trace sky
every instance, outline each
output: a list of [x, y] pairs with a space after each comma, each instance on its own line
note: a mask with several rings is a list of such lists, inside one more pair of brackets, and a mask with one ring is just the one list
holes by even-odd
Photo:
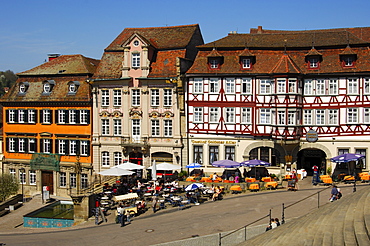
[[249, 33], [250, 28], [261, 26], [265, 29], [282, 30], [308, 30], [370, 26], [368, 14], [370, 4], [370, 0], [312, 0], [308, 1], [298, 0], [156, 0], [143, 0], [137, 1], [125, 0], [0, 0], [1, 11], [0, 18], [0, 71], [10, 70], [16, 73], [22, 72], [42, 64], [47, 58], [47, 54], [55, 53], [64, 55], [79, 54], [96, 59], [100, 59], [105, 49], [125, 28], [142, 27], [157, 27], [199, 24], [205, 44], [226, 37], [229, 32]]

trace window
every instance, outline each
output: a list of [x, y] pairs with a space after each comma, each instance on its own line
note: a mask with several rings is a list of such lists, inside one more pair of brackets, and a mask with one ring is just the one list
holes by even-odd
[[51, 153], [51, 140], [49, 139], [42, 139], [42, 152], [45, 153]]
[[36, 139], [34, 138], [29, 138], [28, 141], [28, 152], [31, 153], [35, 153], [36, 151]]
[[319, 66], [319, 59], [316, 57], [312, 57], [308, 59], [309, 67], [310, 68], [312, 69], [320, 67]]
[[202, 164], [203, 156], [203, 146], [194, 146], [194, 155], [193, 159], [195, 163]]
[[272, 81], [266, 79], [262, 79], [261, 81], [260, 79], [260, 94], [270, 94], [271, 92]]
[[209, 84], [209, 93], [218, 93], [219, 91], [219, 79], [217, 78], [211, 78]]
[[84, 141], [80, 141], [81, 155], [82, 156], [89, 156], [89, 141], [83, 140]]
[[16, 152], [16, 148], [15, 144], [16, 140], [15, 138], [8, 138], [8, 151], [11, 152]]
[[338, 83], [337, 79], [329, 79], [329, 94], [332, 95], [337, 95], [338, 93]]
[[27, 88], [25, 84], [23, 83], [21, 83], [19, 88], [19, 92], [21, 93], [25, 93]]
[[58, 116], [58, 123], [61, 124], [65, 124], [66, 122], [66, 114], [65, 110], [57, 110]]
[[285, 125], [285, 110], [278, 110], [277, 113], [277, 120], [278, 120], [277, 124], [280, 125]]
[[30, 170], [29, 173], [29, 184], [32, 185], [36, 185], [36, 171], [34, 170]]
[[73, 110], [69, 110], [69, 124], [76, 124], [77, 122], [76, 123], [77, 115], [76, 110], [72, 109]]
[[26, 174], [25, 170], [21, 170], [20, 168], [19, 173], [19, 178], [20, 184], [26, 184]]
[[297, 91], [297, 80], [295, 79], [289, 79], [288, 82], [288, 92], [291, 93], [296, 93]]
[[48, 83], [44, 83], [43, 88], [43, 93], [50, 93], [51, 89], [51, 85]]
[[118, 165], [122, 164], [122, 153], [120, 152], [114, 152], [114, 164], [115, 166]]
[[110, 134], [109, 129], [109, 120], [107, 119], [103, 119], [101, 120], [102, 126], [102, 135], [108, 135]]
[[51, 112], [52, 114], [51, 110], [45, 109], [41, 111], [42, 117], [41, 117], [43, 125], [44, 124], [51, 124]]
[[36, 110], [32, 109], [29, 109], [28, 112], [28, 123], [36, 123]]
[[25, 152], [25, 146], [26, 148], [25, 139], [23, 138], [19, 138], [18, 141], [18, 152]]
[[349, 149], [338, 149], [338, 155], [347, 154], [349, 153]]
[[225, 93], [228, 94], [235, 94], [235, 79], [233, 78], [226, 78], [226, 89]]
[[76, 91], [76, 84], [72, 83], [70, 83], [69, 86], [69, 92], [71, 93], [75, 93]]
[[114, 125], [113, 128], [114, 126], [114, 136], [121, 136], [122, 134], [122, 126], [121, 119], [114, 119], [113, 121]]
[[84, 189], [88, 188], [88, 174], [84, 173], [82, 173], [81, 176], [81, 188]]
[[355, 60], [353, 56], [346, 56], [344, 57], [343, 58], [343, 66], [346, 67], [352, 67], [354, 66], [354, 62]]
[[285, 93], [286, 91], [286, 80], [284, 79], [278, 79], [277, 82], [277, 93]]
[[151, 106], [156, 107], [160, 106], [159, 105], [159, 89], [152, 89], [151, 92]]
[[241, 123], [247, 124], [251, 124], [251, 108], [242, 108], [241, 111]]
[[364, 108], [364, 123], [369, 124], [370, 122], [370, 108]]
[[242, 81], [242, 89], [241, 93], [244, 94], [251, 94], [252, 92], [252, 79], [248, 78], [243, 78]]
[[264, 108], [260, 109], [260, 124], [271, 124], [271, 110], [269, 109], [262, 109]]
[[290, 125], [296, 125], [296, 112], [294, 111], [289, 110], [288, 113], [288, 120], [287, 124]]
[[203, 122], [203, 108], [197, 107], [195, 107], [194, 110], [194, 121], [195, 123], [199, 123]]
[[209, 164], [211, 164], [216, 161], [218, 160], [219, 147], [217, 146], [209, 146]]
[[9, 111], [8, 109], [9, 118], [8, 122], [11, 123], [15, 123], [16, 121], [16, 110], [12, 109], [10, 109]]
[[247, 69], [251, 68], [251, 59], [245, 58], [246, 59], [242, 59], [242, 68]]
[[203, 79], [199, 78], [195, 78], [194, 80], [193, 87], [193, 93], [197, 94], [198, 93], [203, 93]]
[[61, 139], [59, 140], [58, 141], [58, 153], [62, 155], [65, 155], [66, 153], [66, 140]]
[[172, 137], [172, 120], [164, 120], [164, 136], [167, 137]]
[[231, 108], [227, 107], [226, 109], [225, 107], [225, 123], [235, 123], [235, 108]]
[[160, 129], [159, 120], [151, 120], [151, 131], [152, 137], [159, 137], [160, 135]]
[[325, 80], [321, 79], [320, 79], [316, 81], [316, 95], [325, 95]]
[[338, 110], [336, 109], [332, 109], [328, 110], [328, 124], [331, 125], [337, 125], [338, 123]]
[[365, 78], [364, 81], [364, 94], [370, 94], [370, 78]]
[[113, 90], [113, 105], [116, 107], [121, 106], [121, 93], [122, 93], [120, 89], [117, 89]]
[[102, 95], [101, 94], [102, 105], [104, 107], [108, 107], [109, 105], [109, 90], [103, 90], [101, 91]]
[[212, 123], [218, 123], [219, 121], [219, 108], [215, 107], [211, 107], [210, 109], [209, 107], [209, 122]]
[[135, 47], [139, 46], [139, 41], [137, 40], [136, 39], [133, 43], [133, 44]]
[[140, 106], [140, 90], [136, 89], [133, 89], [132, 92], [132, 106]]
[[357, 167], [360, 167], [366, 169], [366, 153], [366, 149], [356, 149], [355, 152], [357, 154], [364, 155], [365, 157], [365, 158], [360, 160], [361, 161], [358, 161], [357, 165], [362, 165]]
[[16, 176], [16, 170], [14, 168], [10, 168], [9, 170], [9, 174], [15, 178]]
[[304, 83], [304, 94], [307, 95], [313, 95], [313, 80], [305, 80]]
[[348, 88], [347, 90], [348, 94], [358, 94], [358, 79], [356, 78], [351, 78], [347, 80], [347, 88]]
[[172, 90], [170, 89], [164, 89], [164, 106], [167, 107], [171, 107], [172, 105]]
[[77, 153], [77, 146], [78, 148], [77, 144], [77, 140], [70, 140], [69, 143], [69, 154], [72, 155], [76, 155]]
[[70, 187], [72, 188], [76, 188], [77, 186], [77, 177], [76, 173], [70, 173]]
[[24, 123], [25, 121], [25, 110], [21, 109], [19, 110], [18, 111], [18, 123]]
[[319, 125], [324, 125], [325, 123], [325, 110], [316, 110], [316, 124]]
[[347, 123], [358, 123], [358, 108], [348, 108], [347, 111]]
[[140, 53], [132, 53], [132, 68], [139, 68], [140, 66]]
[[59, 172], [59, 186], [63, 188], [63, 187], [67, 187], [67, 177], [65, 172]]
[[225, 146], [225, 159], [234, 161], [235, 159], [235, 147], [233, 146]]
[[80, 124], [89, 124], [90, 120], [89, 119], [89, 110], [80, 110]]
[[141, 137], [140, 127], [141, 129], [140, 120], [138, 119], [133, 119], [132, 122], [132, 136], [134, 140], [139, 141]]
[[109, 152], [105, 151], [103, 152], [102, 153], [102, 166], [105, 166], [106, 167], [110, 165], [109, 162], [110, 161], [109, 158], [110, 160], [109, 156]]
[[217, 59], [210, 59], [210, 67], [211, 69], [215, 69], [219, 68], [219, 60]]

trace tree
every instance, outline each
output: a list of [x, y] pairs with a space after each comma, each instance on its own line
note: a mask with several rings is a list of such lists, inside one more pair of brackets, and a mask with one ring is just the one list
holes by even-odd
[[17, 179], [17, 178], [10, 174], [4, 173], [0, 176], [0, 201], [3, 201], [7, 199], [8, 197], [17, 193], [19, 189], [19, 183]]
[[17, 76], [14, 72], [8, 70], [4, 72], [0, 71], [0, 96], [2, 96], [3, 95], [5, 91], [4, 89], [5, 87], [10, 88], [16, 81], [18, 77]]

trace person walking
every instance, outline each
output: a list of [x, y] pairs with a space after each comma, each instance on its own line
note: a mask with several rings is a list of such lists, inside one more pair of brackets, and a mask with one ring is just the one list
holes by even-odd
[[155, 195], [153, 195], [152, 200], [152, 206], [153, 212], [154, 214], [157, 210], [156, 209], [158, 201], [157, 193], [157, 191]]
[[333, 185], [332, 187], [331, 194], [329, 201], [332, 202], [335, 200], [337, 200], [338, 191], [337, 186]]
[[318, 182], [318, 178], [319, 172], [318, 174], [319, 168], [317, 165], [315, 165], [312, 167], [313, 171], [313, 177], [312, 182], [315, 186]]

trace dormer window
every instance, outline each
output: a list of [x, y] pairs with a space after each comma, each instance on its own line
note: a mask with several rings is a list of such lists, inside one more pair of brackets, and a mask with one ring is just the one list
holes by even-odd
[[256, 58], [254, 54], [247, 48], [245, 48], [239, 55], [239, 61], [241, 69], [248, 70], [252, 69], [253, 64], [256, 62]]
[[19, 88], [19, 94], [25, 94], [28, 89], [29, 85], [29, 83], [27, 82], [22, 82], [24, 83], [20, 83]]
[[305, 55], [305, 60], [307, 64], [307, 68], [310, 69], [318, 69], [320, 68], [320, 64], [323, 59], [322, 56], [323, 55], [319, 52], [313, 47], [312, 47], [310, 51]]
[[243, 58], [245, 59], [242, 59], [242, 68], [245, 69], [250, 69], [251, 67], [251, 59], [247, 58]]
[[69, 92], [74, 93], [76, 92], [76, 85], [73, 83], [72, 82], [69, 86]]
[[55, 84], [55, 81], [53, 80], [48, 80], [44, 82], [43, 85], [43, 90], [42, 94], [45, 95], [49, 95], [51, 92]]
[[211, 69], [215, 69], [219, 68], [219, 64], [220, 66], [219, 61], [218, 59], [210, 59], [210, 67]]
[[308, 65], [310, 69], [320, 68], [319, 67], [319, 59], [316, 57], [312, 57], [308, 59]]
[[356, 62], [357, 56], [357, 55], [348, 45], [340, 55], [340, 59], [343, 68], [349, 68], [354, 67]]
[[347, 56], [343, 57], [342, 61], [343, 67], [354, 67], [355, 63], [355, 58], [352, 56]]
[[221, 65], [223, 61], [223, 56], [217, 52], [218, 51], [214, 48], [211, 52], [207, 57], [208, 59], [208, 64], [210, 69], [220, 69]]
[[132, 53], [132, 68], [135, 68], [136, 69], [140, 67], [140, 53]]
[[76, 94], [80, 84], [78, 81], [70, 81], [68, 84], [68, 95], [74, 95]]

